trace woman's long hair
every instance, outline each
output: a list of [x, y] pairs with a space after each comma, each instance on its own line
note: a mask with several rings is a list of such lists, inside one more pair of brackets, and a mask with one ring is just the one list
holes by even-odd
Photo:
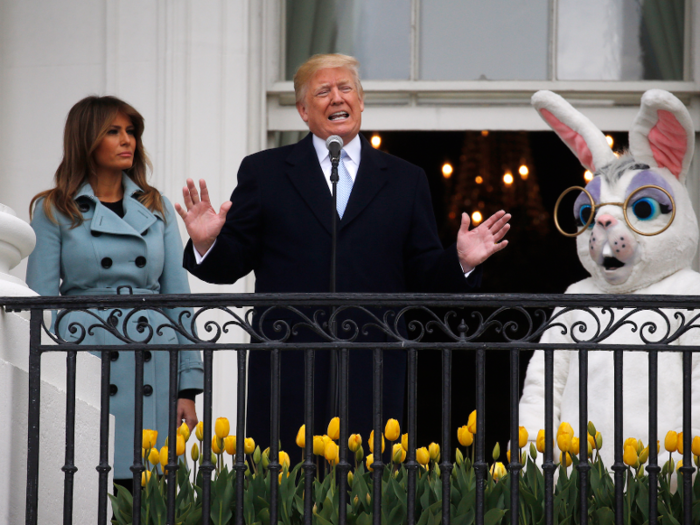
[[30, 203], [30, 217], [36, 200], [44, 198], [43, 209], [51, 221], [56, 222], [52, 208], [71, 219], [73, 227], [82, 223], [83, 217], [74, 199], [77, 192], [88, 180], [91, 175], [96, 176], [97, 168], [93, 155], [119, 112], [130, 118], [136, 143], [132, 167], [125, 172], [143, 190], [138, 200], [152, 211], [164, 212], [163, 203], [160, 193], [147, 183], [147, 169], [153, 169], [141, 141], [144, 128], [144, 120], [140, 113], [130, 105], [113, 96], [89, 96], [76, 103], [69, 112], [65, 126], [64, 135], [63, 158], [55, 174], [55, 187], [37, 194]]

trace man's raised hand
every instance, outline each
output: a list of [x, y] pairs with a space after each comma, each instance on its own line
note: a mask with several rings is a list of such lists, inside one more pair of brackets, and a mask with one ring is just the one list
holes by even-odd
[[175, 203], [174, 207], [183, 220], [194, 247], [200, 255], [204, 255], [210, 249], [224, 225], [227, 213], [232, 205], [231, 201], [227, 201], [222, 204], [218, 213], [212, 207], [205, 180], [199, 179], [200, 192], [197, 191], [194, 181], [188, 178], [187, 184], [183, 189], [183, 199], [187, 211], [183, 210], [179, 203]]
[[464, 272], [468, 272], [485, 261], [493, 254], [507, 247], [508, 241], [503, 239], [510, 227], [509, 222], [511, 215], [502, 210], [490, 217], [480, 225], [472, 230], [469, 230], [470, 220], [468, 214], [463, 212], [460, 229], [457, 236], [457, 248], [458, 256]]

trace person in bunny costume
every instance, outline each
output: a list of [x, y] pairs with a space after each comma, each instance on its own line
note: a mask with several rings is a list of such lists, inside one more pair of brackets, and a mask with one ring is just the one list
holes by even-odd
[[[548, 91], [536, 92], [531, 101], [540, 115], [595, 176], [585, 187], [572, 190], [579, 193], [572, 208], [561, 213], [573, 213], [577, 223], [577, 250], [580, 261], [591, 276], [567, 288], [567, 294], [629, 294], [700, 295], [700, 274], [690, 269], [698, 244], [698, 222], [685, 184], [693, 154], [695, 136], [691, 118], [683, 103], [666, 91], [650, 90], [643, 95], [640, 109], [629, 134], [629, 150], [617, 158], [596, 126], [558, 95]], [[602, 434], [606, 445], [600, 451], [605, 465], [611, 467], [614, 459], [614, 376], [613, 351], [588, 353], [588, 417]], [[646, 352], [624, 352], [623, 357], [623, 440], [633, 436], [648, 444], [648, 357]], [[682, 431], [683, 356], [677, 352], [658, 352], [658, 437], [662, 442], [668, 430]], [[602, 342], [629, 345], [663, 340], [695, 316], [698, 312], [664, 310], [660, 312], [643, 311], [632, 314], [630, 320], [637, 325], [623, 324]], [[570, 423], [579, 439], [579, 374], [578, 353], [574, 351], [554, 351], [554, 434], [562, 421]], [[520, 424], [527, 428], [531, 441], [544, 426], [545, 370], [543, 351], [536, 351], [529, 364], [520, 405]], [[540, 340], [549, 343], [569, 343], [595, 336], [600, 329], [591, 314], [579, 310], [563, 313], [559, 319], [564, 327], [550, 328]], [[692, 408], [692, 435], [700, 435], [700, 360], [693, 354], [692, 367]], [[603, 325], [620, 321], [631, 309], [595, 310]], [[700, 327], [683, 332], [671, 345], [700, 345]], [[560, 455], [555, 438], [554, 461], [558, 463]], [[655, 323], [656, 332], [644, 327], [646, 322]], [[581, 451], [586, 448], [584, 436], [581, 440]]]

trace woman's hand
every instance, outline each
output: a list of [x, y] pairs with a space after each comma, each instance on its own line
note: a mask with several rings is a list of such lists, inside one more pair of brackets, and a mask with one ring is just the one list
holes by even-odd
[[205, 180], [199, 179], [200, 190], [199, 194], [193, 180], [188, 178], [187, 184], [183, 189], [183, 196], [186, 212], [178, 202], [173, 205], [183, 220], [194, 247], [201, 256], [205, 255], [214, 243], [225, 222], [227, 213], [232, 205], [231, 201], [227, 201], [222, 204], [218, 213], [212, 208]]
[[179, 426], [183, 420], [187, 423], [189, 429], [192, 431], [198, 423], [198, 419], [196, 414], [195, 403], [194, 401], [182, 398], [178, 399], [177, 410], [177, 422]]

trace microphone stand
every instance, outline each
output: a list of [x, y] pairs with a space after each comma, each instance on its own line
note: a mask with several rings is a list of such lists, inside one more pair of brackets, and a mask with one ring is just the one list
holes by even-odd
[[[330, 293], [336, 293], [336, 264], [337, 242], [337, 184], [339, 180], [338, 169], [340, 158], [340, 154], [336, 156], [331, 155], [331, 174], [330, 178], [332, 189], [332, 236], [331, 257], [330, 280]], [[327, 418], [328, 421], [337, 415], [338, 409], [338, 350], [332, 349], [330, 355], [329, 392], [329, 402], [327, 406], [330, 407], [331, 413]], [[329, 324], [330, 333], [335, 336], [336, 330], [335, 321]], [[336, 311], [336, 307], [332, 305], [331, 318]]]

